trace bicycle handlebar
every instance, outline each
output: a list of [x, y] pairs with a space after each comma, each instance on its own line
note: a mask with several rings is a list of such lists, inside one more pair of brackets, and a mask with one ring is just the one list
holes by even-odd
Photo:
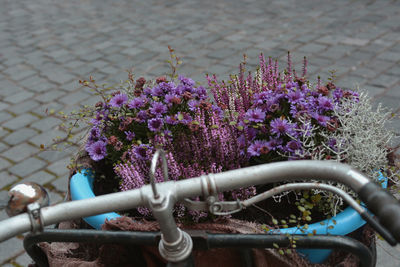
[[[283, 181], [308, 180], [330, 180], [345, 184], [360, 194], [361, 198], [382, 221], [392, 234], [400, 241], [400, 206], [397, 200], [362, 174], [348, 165], [334, 162], [324, 161], [301, 160], [297, 161], [272, 163], [250, 167], [178, 181], [172, 181], [156, 184], [158, 191], [164, 196], [171, 196], [173, 204], [186, 198], [200, 196], [209, 197], [225, 191], [256, 185]], [[41, 209], [41, 217], [43, 226], [54, 224], [62, 221], [80, 218], [113, 211], [118, 211], [130, 209], [140, 206], [150, 207], [153, 193], [151, 186], [147, 185], [139, 189], [99, 196], [94, 198], [63, 203]], [[25, 213], [5, 220], [0, 221], [0, 242], [17, 235], [31, 230], [32, 226], [29, 215]]]

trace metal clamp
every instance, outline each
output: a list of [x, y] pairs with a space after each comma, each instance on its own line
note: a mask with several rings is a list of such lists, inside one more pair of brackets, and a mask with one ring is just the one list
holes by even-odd
[[32, 203], [27, 206], [27, 213], [28, 213], [31, 224], [31, 232], [35, 233], [38, 232], [42, 232], [44, 227], [43, 222], [43, 220], [41, 212], [41, 208], [40, 204], [35, 202], [36, 203]]
[[240, 211], [244, 208], [241, 201], [238, 199], [235, 201], [216, 201], [216, 198], [213, 196], [209, 196], [206, 201], [194, 201], [187, 198], [185, 198], [183, 202], [186, 207], [190, 210], [199, 211], [208, 211], [214, 215], [228, 215], [233, 214]]

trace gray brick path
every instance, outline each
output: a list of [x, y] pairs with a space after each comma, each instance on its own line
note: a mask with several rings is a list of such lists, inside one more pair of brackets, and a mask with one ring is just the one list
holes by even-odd
[[[298, 63], [306, 55], [309, 59], [310, 78], [318, 73], [326, 79], [331, 69], [336, 69], [338, 84], [343, 87], [363, 86], [378, 101], [398, 112], [400, 107], [400, 1], [387, 1], [339, 0], [335, 1], [251, 0], [176, 0], [172, 1], [150, 0], [146, 1], [132, 0], [113, 1], [109, 0], [88, 1], [80, 0], [61, 1], [43, 0], [0, 0], [0, 192], [2, 197], [9, 186], [23, 180], [35, 181], [47, 185], [54, 202], [61, 201], [65, 190], [68, 158], [74, 148], [59, 153], [38, 151], [40, 144], [49, 142], [62, 133], [56, 128], [57, 120], [46, 117], [44, 110], [49, 109], [68, 111], [96, 100], [80, 87], [77, 81], [92, 75], [99, 81], [117, 82], [127, 77], [124, 70], [133, 67], [137, 75], [160, 75], [169, 68], [165, 61], [168, 57], [167, 45], [171, 45], [185, 61], [180, 71], [204, 83], [206, 72], [219, 74], [225, 80], [241, 60], [244, 52], [249, 56], [249, 66], [255, 66], [260, 52], [272, 57], [284, 60], [287, 50], [291, 50], [294, 62]], [[30, 262], [23, 251], [20, 238], [14, 238], [0, 245], [0, 266], [25, 266]], [[399, 248], [392, 248], [379, 244], [378, 266], [400, 266]], [[393, 129], [400, 131], [398, 114]], [[0, 219], [5, 218], [4, 211], [0, 210]]]

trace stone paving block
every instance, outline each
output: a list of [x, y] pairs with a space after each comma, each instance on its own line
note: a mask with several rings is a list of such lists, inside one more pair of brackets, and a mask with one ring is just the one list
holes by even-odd
[[231, 56], [237, 53], [236, 51], [232, 51], [231, 49], [227, 48], [222, 48], [217, 50], [216, 50], [208, 54], [209, 57], [219, 59], [223, 59], [227, 57]]
[[15, 262], [21, 266], [28, 266], [28, 265], [33, 263], [33, 261], [28, 254], [24, 253], [22, 255], [18, 256], [15, 260]]
[[42, 144], [46, 145], [51, 144], [56, 137], [61, 137], [65, 135], [65, 132], [58, 130], [50, 130], [52, 131], [47, 131], [38, 135], [37, 135], [29, 140], [29, 142], [37, 146], [38, 148]]
[[68, 68], [73, 69], [84, 65], [87, 64], [87, 63], [82, 60], [74, 60], [72, 61], [71, 61], [67, 63], [63, 64], [63, 66]]
[[28, 140], [34, 136], [37, 135], [38, 132], [32, 129], [27, 128], [24, 128], [20, 129], [11, 133], [4, 138], [3, 137], [3, 142], [4, 142], [10, 145], [16, 145], [20, 143]]
[[42, 73], [42, 74], [46, 76], [49, 80], [58, 84], [63, 84], [70, 81], [77, 78], [76, 77], [76, 76], [69, 74], [67, 70], [47, 70], [46, 72]]
[[3, 170], [4, 170], [8, 167], [11, 166], [11, 162], [7, 160], [0, 157], [0, 171]]
[[393, 112], [397, 112], [398, 111], [400, 107], [400, 103], [398, 99], [388, 96], [385, 95], [378, 97], [373, 104], [374, 107], [378, 106], [377, 105], [377, 103], [382, 103], [384, 107], [388, 108], [389, 109]]
[[24, 178], [29, 175], [41, 169], [45, 166], [47, 165], [47, 163], [43, 161], [36, 158], [31, 157], [26, 160], [15, 165], [9, 169], [10, 172], [15, 175]]
[[382, 87], [387, 88], [393, 85], [399, 81], [400, 79], [400, 77], [393, 75], [380, 74], [375, 78], [368, 82], [374, 85]]
[[395, 62], [399, 62], [400, 60], [400, 53], [398, 52], [384, 52], [386, 53], [382, 53], [377, 56], [378, 59], [383, 60], [391, 61]]
[[39, 149], [30, 145], [26, 143], [21, 143], [21, 144], [14, 146], [1, 154], [4, 157], [14, 162], [18, 162], [39, 152]]
[[45, 103], [32, 110], [31, 112], [38, 115], [39, 116], [47, 116], [46, 114], [46, 110], [51, 111], [49, 110], [53, 110], [56, 112], [61, 111], [63, 107], [64, 106], [59, 103], [55, 102], [51, 102], [49, 103]]
[[21, 181], [22, 182], [28, 181], [31, 182], [35, 182], [41, 185], [48, 183], [55, 178], [55, 176], [47, 172], [43, 171], [39, 171], [35, 173], [31, 175], [30, 175]]
[[8, 240], [4, 242], [0, 243], [0, 263], [2, 263], [7, 260], [18, 255], [24, 251], [23, 246], [22, 240], [19, 239], [15, 237], [13, 238]]
[[46, 131], [56, 127], [56, 126], [60, 125], [61, 121], [62, 120], [52, 117], [48, 117], [38, 120], [29, 126], [31, 127], [41, 131]]
[[[392, 86], [387, 90], [386, 95], [392, 97], [396, 98], [400, 98], [400, 83], [395, 84], [397, 85]], [[399, 102], [399, 107], [400, 105], [400, 100]]]
[[5, 98], [4, 97], [4, 101], [9, 102], [15, 104], [23, 101], [27, 99], [30, 99], [34, 94], [31, 92], [26, 91], [22, 91], [22, 92], [17, 93], [9, 96]]
[[10, 106], [10, 104], [2, 102], [0, 102], [0, 111], [3, 110], [4, 110]]
[[325, 50], [327, 47], [324, 45], [313, 43], [308, 43], [303, 46], [298, 48], [297, 50], [303, 53], [312, 54], [319, 53]]
[[[385, 241], [378, 240], [377, 243], [377, 253], [378, 257], [377, 258], [377, 262], [376, 266], [383, 267], [396, 267], [400, 266], [400, 257], [398, 257], [400, 251], [400, 247], [398, 244], [396, 247], [392, 247], [385, 242]], [[391, 260], [389, 261], [386, 259], [390, 258]]]
[[[55, 192], [51, 191], [49, 192], [47, 193], [49, 193], [50, 203], [52, 204], [56, 204], [60, 203], [64, 201], [65, 197], [64, 195], [60, 195], [60, 193]], [[67, 188], [66, 188], [62, 191], [65, 192], [67, 191]]]
[[10, 120], [10, 119], [14, 117], [9, 113], [5, 111], [1, 111], [0, 114], [0, 123], [2, 123], [2, 122]]
[[63, 96], [67, 95], [67, 93], [61, 90], [51, 90], [47, 91], [43, 92], [45, 93], [39, 94], [34, 98], [38, 101], [42, 103], [47, 103], [57, 100]]
[[89, 97], [89, 94], [86, 93], [82, 91], [78, 91], [76, 92], [67, 94], [67, 95], [59, 99], [59, 101], [65, 104], [72, 105], [73, 105], [80, 102], [81, 101]]
[[27, 89], [34, 92], [38, 93], [43, 92], [50, 90], [53, 90], [58, 87], [57, 86], [51, 83], [45, 82], [47, 83], [40, 83], [30, 86]]
[[69, 178], [68, 180], [69, 170], [67, 169], [66, 168], [64, 169], [68, 171], [67, 172], [63, 172], [65, 173], [57, 179], [51, 183], [56, 189], [58, 191], [62, 192], [66, 192], [68, 190], [68, 186]]
[[[2, 152], [10, 148], [9, 147], [9, 146], [5, 144], [2, 142], [0, 142], [0, 152]], [[1, 130], [0, 132], [0, 138], [1, 136]]]
[[39, 119], [37, 117], [30, 114], [26, 113], [13, 118], [2, 124], [3, 127], [13, 130], [16, 130], [22, 127], [29, 125]]
[[20, 115], [20, 114], [28, 112], [35, 108], [39, 106], [39, 104], [37, 101], [33, 100], [29, 100], [13, 105], [9, 108], [7, 110], [15, 114]]
[[4, 188], [4, 187], [14, 183], [19, 179], [17, 177], [5, 171], [1, 171], [3, 172], [0, 172], [0, 189]]
[[367, 91], [369, 95], [370, 96], [375, 98], [376, 97], [383, 94], [385, 92], [385, 88], [379, 87], [369, 84], [365, 84], [360, 88], [363, 90]]

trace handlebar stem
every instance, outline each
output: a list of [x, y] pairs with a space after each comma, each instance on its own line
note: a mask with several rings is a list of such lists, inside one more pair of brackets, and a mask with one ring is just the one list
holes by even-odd
[[192, 240], [189, 234], [180, 230], [177, 226], [173, 216], [173, 208], [176, 202], [174, 195], [174, 191], [170, 188], [162, 189], [155, 194], [146, 195], [148, 203], [148, 205], [152, 211], [153, 215], [157, 220], [159, 224], [162, 235], [159, 245], [159, 252], [164, 259], [170, 262], [181, 262], [187, 259], [191, 254], [193, 246]]

